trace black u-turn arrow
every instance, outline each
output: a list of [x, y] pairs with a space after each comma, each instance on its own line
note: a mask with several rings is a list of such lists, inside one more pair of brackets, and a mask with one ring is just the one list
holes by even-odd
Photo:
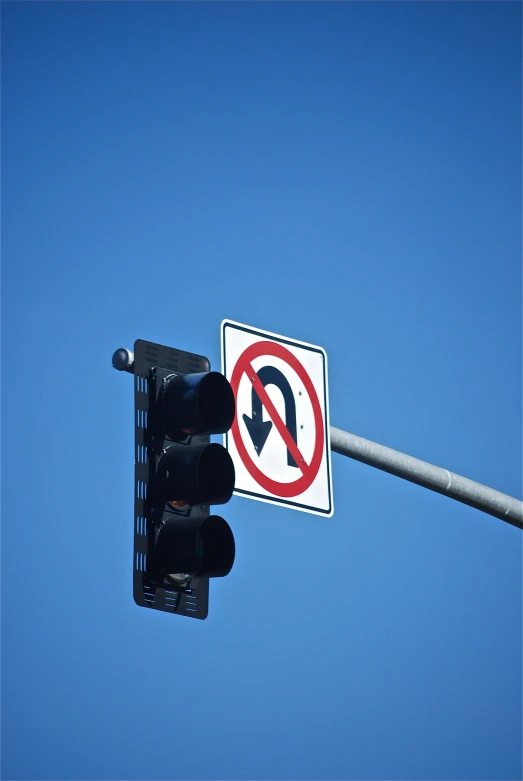
[[[282, 393], [285, 405], [285, 423], [288, 430], [295, 443], [297, 443], [297, 428], [295, 399], [290, 385], [284, 374], [274, 366], [264, 366], [256, 373], [264, 388], [268, 385], [275, 385]], [[243, 413], [243, 419], [246, 425], [257, 453], [260, 455], [272, 427], [272, 421], [263, 421], [262, 412], [262, 403], [253, 386], [252, 391], [252, 418]], [[287, 462], [289, 466], [297, 467], [296, 461], [287, 449]]]

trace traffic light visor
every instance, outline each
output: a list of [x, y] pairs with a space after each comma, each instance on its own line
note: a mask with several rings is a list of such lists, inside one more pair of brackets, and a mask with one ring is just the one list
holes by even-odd
[[235, 545], [233, 533], [228, 524], [221, 516], [211, 515], [204, 519], [186, 518], [166, 521], [159, 533], [157, 543], [158, 560], [164, 575], [185, 573], [191, 576], [218, 577], [225, 577], [232, 568], [235, 556]]
[[202, 504], [223, 504], [229, 501], [234, 490], [235, 472], [232, 458], [226, 449], [217, 442], [203, 445], [190, 445], [176, 444], [167, 449], [160, 459], [158, 470], [158, 497], [161, 501], [174, 503], [183, 502], [191, 505]]
[[235, 542], [231, 528], [223, 518], [217, 515], [211, 515], [203, 521], [199, 531], [202, 559], [201, 564], [203, 572], [208, 577], [222, 577], [227, 575], [233, 566], [235, 555]]
[[235, 413], [235, 403], [233, 391], [227, 379], [218, 372], [205, 372], [170, 377], [164, 386], [162, 399], [163, 419], [167, 433], [175, 439], [188, 434], [216, 434], [228, 432], [233, 422]]

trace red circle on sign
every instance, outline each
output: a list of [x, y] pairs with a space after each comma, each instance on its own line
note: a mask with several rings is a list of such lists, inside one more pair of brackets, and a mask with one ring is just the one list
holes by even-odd
[[234, 368], [230, 382], [236, 400], [239, 384], [244, 373], [248, 375], [253, 371], [250, 362], [256, 358], [267, 355], [277, 357], [284, 361], [296, 372], [303, 384], [311, 400], [315, 422], [316, 440], [312, 459], [310, 464], [303, 473], [301, 477], [291, 483], [283, 483], [273, 480], [264, 474], [252, 460], [246, 448], [240, 433], [237, 409], [231, 430], [240, 458], [251, 476], [262, 488], [277, 496], [288, 498], [302, 493], [309, 488], [317, 475], [322, 461], [324, 444], [324, 428], [320, 404], [313, 383], [302, 365], [293, 353], [278, 343], [267, 341], [255, 343], [246, 348], [239, 358]]

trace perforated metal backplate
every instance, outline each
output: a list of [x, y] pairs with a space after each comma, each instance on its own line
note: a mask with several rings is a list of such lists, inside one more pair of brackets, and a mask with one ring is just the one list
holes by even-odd
[[[155, 578], [151, 562], [158, 529], [167, 513], [171, 518], [177, 515], [189, 515], [193, 517], [208, 515], [210, 507], [203, 505], [177, 511], [167, 507], [153, 511], [148, 496], [152, 461], [155, 457], [151, 447], [152, 437], [151, 417], [158, 392], [158, 384], [167, 375], [196, 373], [211, 370], [208, 358], [143, 340], [136, 340], [134, 347], [135, 440], [135, 485], [133, 593], [135, 602], [141, 606], [201, 619], [206, 619], [208, 611], [209, 578], [193, 578], [184, 586], [177, 586], [166, 582], [160, 583]], [[195, 444], [210, 442], [210, 436], [200, 436], [191, 438]]]

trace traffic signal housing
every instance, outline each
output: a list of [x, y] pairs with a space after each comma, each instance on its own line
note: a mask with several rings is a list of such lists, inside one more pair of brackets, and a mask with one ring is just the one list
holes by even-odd
[[210, 435], [228, 432], [234, 420], [235, 402], [231, 386], [222, 374], [210, 371], [210, 363], [206, 357], [139, 339], [134, 344], [134, 363], [115, 365], [118, 350], [113, 359], [113, 366], [134, 372], [135, 442], [134, 599], [138, 605], [205, 620], [208, 613], [209, 579], [228, 575], [236, 558], [234, 536], [225, 518], [210, 512], [210, 505], [228, 503], [234, 489], [235, 475], [232, 459], [224, 446], [210, 442]]

